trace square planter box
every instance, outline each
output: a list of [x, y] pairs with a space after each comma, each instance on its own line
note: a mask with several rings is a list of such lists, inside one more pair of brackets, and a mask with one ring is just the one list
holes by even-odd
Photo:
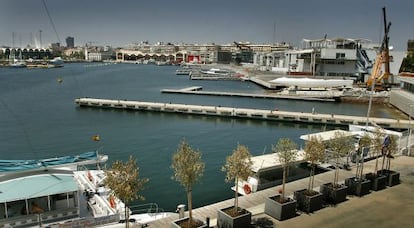
[[392, 187], [392, 186], [400, 184], [400, 173], [392, 170], [380, 170], [376, 173], [384, 175], [387, 177], [386, 184], [388, 186]]
[[294, 200], [290, 199], [283, 203], [280, 203], [279, 201], [281, 197], [280, 195], [276, 195], [276, 196], [266, 198], [265, 201], [265, 207], [264, 212], [268, 215], [280, 221], [292, 218], [296, 216], [296, 200]]
[[376, 191], [378, 191], [386, 188], [387, 176], [373, 173], [367, 173], [365, 176], [365, 178], [371, 181], [371, 190]]
[[294, 198], [297, 202], [297, 209], [307, 213], [311, 213], [322, 208], [323, 202], [323, 196], [321, 193], [313, 191], [316, 194], [310, 195], [307, 194], [308, 189], [301, 189], [303, 190], [295, 191], [294, 194]]
[[348, 194], [351, 195], [362, 196], [370, 193], [371, 185], [371, 181], [366, 179], [361, 180], [354, 177], [350, 178], [345, 179], [345, 185], [348, 186]]
[[235, 208], [232, 206], [224, 209], [220, 209], [218, 212], [217, 219], [217, 226], [220, 228], [250, 228], [251, 224], [251, 213], [244, 209], [240, 209], [239, 207], [239, 211], [241, 211], [241, 214], [235, 217], [233, 217], [226, 212], [230, 210]]
[[328, 183], [320, 186], [320, 192], [322, 193], [324, 201], [329, 204], [337, 204], [345, 201], [347, 196], [347, 190], [349, 188], [345, 185], [339, 185], [335, 187], [334, 187], [332, 183]]
[[[189, 217], [184, 217], [184, 218], [176, 220], [175, 220], [172, 222], [170, 227], [173, 228], [177, 228], [186, 227], [188, 226], [184, 226], [189, 219]], [[206, 228], [210, 227], [208, 225], [204, 223], [200, 220], [193, 218], [193, 222], [195, 221], [201, 225], [197, 226], [197, 228]]]

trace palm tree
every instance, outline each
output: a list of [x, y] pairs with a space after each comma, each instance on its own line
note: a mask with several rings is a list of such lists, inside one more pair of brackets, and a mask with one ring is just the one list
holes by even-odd
[[320, 137], [315, 136], [311, 136], [309, 140], [307, 141], [306, 141], [304, 150], [305, 154], [305, 159], [311, 163], [311, 170], [309, 182], [308, 187], [308, 192], [312, 192], [313, 190], [314, 183], [314, 179], [316, 163], [324, 158], [325, 146]]
[[333, 187], [336, 187], [338, 183], [339, 175], [339, 159], [345, 156], [352, 150], [353, 146], [353, 144], [351, 140], [342, 132], [335, 132], [334, 138], [329, 142], [329, 146], [330, 152], [333, 157], [335, 160], [335, 171], [334, 176]]
[[113, 163], [111, 169], [105, 171], [106, 177], [104, 180], [104, 185], [108, 187], [112, 191], [110, 197], [114, 196], [120, 199], [124, 202], [124, 208], [126, 224], [126, 227], [129, 227], [129, 214], [127, 208], [127, 204], [135, 200], [146, 200], [143, 196], [138, 194], [144, 189], [144, 185], [150, 180], [148, 178], [139, 178], [139, 168], [137, 165], [135, 160], [130, 156], [128, 162], [124, 163], [118, 160]]
[[226, 158], [226, 164], [222, 167], [222, 171], [227, 172], [226, 176], [225, 181], [228, 182], [234, 181], [236, 189], [235, 190], [234, 213], [238, 213], [238, 182], [240, 179], [244, 180], [248, 178], [252, 174], [251, 167], [252, 166], [251, 155], [247, 147], [243, 145], [238, 144], [236, 149], [234, 149], [232, 154]]
[[180, 182], [185, 189], [187, 194], [188, 207], [189, 215], [189, 221], [188, 225], [191, 226], [193, 222], [192, 215], [192, 187], [202, 176], [204, 171], [205, 165], [202, 161], [201, 158], [202, 155], [200, 151], [192, 149], [190, 145], [183, 139], [180, 143], [175, 153], [172, 158], [172, 163], [171, 167], [174, 171], [173, 179]]
[[282, 203], [285, 199], [285, 187], [287, 172], [287, 170], [289, 166], [292, 162], [296, 160], [297, 154], [297, 144], [290, 139], [288, 138], [281, 138], [274, 147], [272, 144], [272, 152], [274, 153], [278, 153], [278, 157], [279, 161], [283, 166], [283, 170], [282, 189], [282, 194], [281, 201]]

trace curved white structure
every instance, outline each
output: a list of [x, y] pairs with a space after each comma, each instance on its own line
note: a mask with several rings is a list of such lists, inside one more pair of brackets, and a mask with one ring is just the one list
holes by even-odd
[[323, 79], [301, 78], [292, 78], [282, 77], [270, 81], [270, 83], [273, 83], [278, 85], [279, 86], [284, 86], [288, 87], [295, 86], [305, 88], [352, 88], [353, 82], [353, 80], [331, 79]]

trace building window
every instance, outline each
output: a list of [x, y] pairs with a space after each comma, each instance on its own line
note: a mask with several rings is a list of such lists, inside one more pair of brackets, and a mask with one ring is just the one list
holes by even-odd
[[336, 53], [336, 59], [344, 59], [345, 57], [345, 53]]

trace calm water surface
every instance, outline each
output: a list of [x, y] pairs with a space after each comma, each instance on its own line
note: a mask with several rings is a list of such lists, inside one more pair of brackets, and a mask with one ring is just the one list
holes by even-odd
[[[115, 160], [127, 160], [130, 155], [137, 159], [141, 176], [151, 179], [142, 194], [146, 197], [146, 202], [155, 202], [167, 211], [174, 211], [177, 204], [186, 203], [185, 191], [178, 183], [172, 180], [171, 158], [181, 138], [186, 138], [192, 147], [201, 151], [206, 165], [204, 176], [194, 187], [193, 195], [194, 206], [197, 207], [233, 197], [230, 184], [224, 182], [224, 173], [220, 171], [226, 156], [230, 155], [238, 143], [246, 145], [255, 156], [270, 151], [272, 146], [280, 137], [290, 137], [302, 146], [299, 135], [324, 130], [327, 126], [322, 126], [212, 117], [179, 115], [175, 114], [80, 108], [74, 104], [74, 99], [83, 96], [98, 98], [125, 99], [147, 101], [228, 106], [310, 112], [313, 108], [320, 113], [359, 115], [366, 116], [367, 104], [328, 103], [242, 98], [168, 94], [162, 94], [159, 90], [167, 88], [177, 89], [192, 86], [202, 86], [204, 90], [264, 93], [263, 89], [250, 82], [230, 81], [190, 81], [187, 76], [175, 75], [176, 67], [166, 66], [119, 64], [113, 65], [85, 64], [66, 64], [64, 68], [48, 69], [14, 69], [0, 68], [0, 159], [36, 159], [77, 154], [98, 149], [109, 156], [108, 166]], [[391, 117], [396, 114], [383, 105], [375, 105], [371, 115], [379, 117]], [[91, 141], [91, 135], [100, 134], [101, 142]], [[61, 84], [56, 81], [60, 78], [64, 79]]]

